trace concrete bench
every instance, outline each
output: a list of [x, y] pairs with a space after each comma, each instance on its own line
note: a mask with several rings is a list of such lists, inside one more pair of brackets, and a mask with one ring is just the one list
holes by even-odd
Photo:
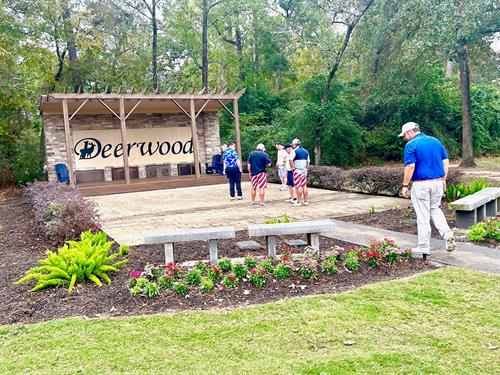
[[486, 220], [486, 204], [491, 201], [490, 195], [478, 194], [480, 192], [473, 194], [449, 203], [449, 208], [456, 210], [456, 226], [459, 228], [468, 228], [469, 226], [477, 224], [478, 222]]
[[165, 254], [165, 260], [166, 264], [174, 261], [174, 244], [177, 242], [206, 241], [209, 243], [210, 255], [210, 264], [218, 264], [217, 245], [217, 240], [222, 239], [235, 238], [235, 231], [233, 227], [209, 227], [207, 228], [197, 228], [162, 232], [156, 235], [145, 237], [144, 244], [164, 244]]
[[330, 220], [314, 220], [310, 221], [306, 221], [289, 223], [269, 224], [257, 224], [248, 226], [249, 237], [266, 237], [267, 248], [269, 256], [276, 256], [276, 236], [280, 235], [299, 234], [307, 234], [308, 244], [319, 251], [319, 233], [331, 232], [336, 229], [336, 224]]
[[487, 187], [474, 194], [480, 195], [484, 195], [489, 196], [491, 200], [486, 203], [486, 217], [495, 217], [500, 211], [500, 187]]

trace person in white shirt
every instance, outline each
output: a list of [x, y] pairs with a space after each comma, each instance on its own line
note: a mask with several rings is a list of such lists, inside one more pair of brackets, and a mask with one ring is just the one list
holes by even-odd
[[277, 153], [277, 160], [276, 164], [278, 172], [278, 175], [281, 181], [282, 185], [280, 189], [281, 191], [285, 191], [286, 189], [286, 182], [287, 172], [285, 166], [288, 154], [280, 143], [276, 143], [275, 146], [278, 152]]
[[285, 163], [285, 167], [287, 174], [287, 184], [290, 195], [290, 198], [285, 201], [288, 203], [292, 203], [292, 204], [297, 201], [295, 194], [294, 184], [293, 177], [293, 164], [295, 156], [295, 152], [290, 144], [286, 144], [284, 148], [287, 154], [287, 159]]

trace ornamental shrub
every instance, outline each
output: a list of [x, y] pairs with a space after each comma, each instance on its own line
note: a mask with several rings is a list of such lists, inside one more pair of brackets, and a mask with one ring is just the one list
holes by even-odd
[[222, 272], [221, 268], [215, 265], [208, 268], [207, 277], [215, 283], [219, 282], [221, 280], [222, 276]]
[[231, 270], [232, 269], [232, 265], [231, 260], [227, 258], [224, 258], [219, 261], [218, 265], [222, 271], [222, 272], [226, 272]]
[[259, 287], [263, 286], [266, 282], [268, 275], [267, 271], [265, 269], [261, 268], [260, 269], [256, 268], [253, 268], [249, 269], [248, 274], [249, 279], [255, 286]]
[[233, 265], [232, 272], [236, 275], [239, 280], [246, 278], [248, 270], [248, 269], [244, 264], [240, 263]]
[[257, 259], [252, 255], [247, 255], [244, 259], [244, 264], [248, 269], [253, 268], [257, 266]]
[[175, 292], [175, 293], [180, 295], [185, 296], [188, 294], [189, 288], [186, 282], [177, 282], [175, 284], [174, 282], [173, 288]]
[[273, 275], [278, 279], [285, 279], [291, 277], [293, 270], [293, 266], [291, 262], [285, 261], [280, 261], [276, 267], [274, 268]]
[[109, 241], [105, 233], [101, 232], [93, 234], [89, 231], [86, 231], [81, 234], [81, 241], [67, 241], [65, 245], [56, 251], [47, 251], [47, 258], [39, 261], [42, 266], [34, 267], [27, 271], [25, 276], [15, 283], [20, 284], [33, 280], [37, 280], [37, 284], [30, 291], [37, 291], [45, 288], [62, 285], [68, 286], [68, 294], [72, 294], [73, 289], [75, 285], [81, 283], [85, 280], [89, 280], [102, 287], [102, 280], [110, 284], [111, 280], [108, 275], [109, 272], [117, 272], [121, 266], [127, 262], [126, 259], [114, 262], [119, 255], [118, 253], [110, 254], [111, 248], [115, 241]]
[[99, 226], [98, 215], [93, 202], [84, 200], [80, 193], [76, 188], [63, 184], [55, 182], [40, 182], [38, 181], [28, 185], [25, 189], [25, 195], [33, 207], [35, 212], [35, 218], [45, 236], [55, 244], [60, 244], [68, 240], [74, 240], [78, 238], [82, 232], [88, 230], [95, 231], [99, 230]]
[[199, 285], [202, 281], [202, 272], [198, 269], [195, 268], [188, 272], [186, 279], [187, 283], [190, 285]]
[[488, 220], [485, 222], [481, 222], [477, 224], [470, 227], [468, 232], [467, 237], [469, 241], [483, 241], [488, 238], [493, 240], [500, 241], [500, 218], [493, 218]]
[[262, 262], [260, 263], [260, 267], [264, 269], [270, 274], [274, 273], [273, 272], [274, 267], [276, 263], [276, 260], [271, 256], [266, 256]]
[[237, 286], [238, 282], [238, 278], [233, 272], [225, 277], [222, 284], [228, 288], [233, 288]]
[[336, 251], [330, 251], [326, 252], [323, 252], [320, 257], [321, 261], [320, 265], [321, 271], [327, 275], [333, 275], [337, 273], [338, 273], [337, 264], [337, 258], [338, 252]]
[[358, 253], [355, 251], [350, 251], [346, 256], [344, 263], [344, 266], [348, 271], [353, 272], [357, 271], [359, 268], [359, 262]]
[[213, 290], [214, 288], [214, 283], [211, 279], [207, 278], [204, 278], [201, 283], [201, 290], [203, 293], [207, 293]]
[[316, 279], [318, 276], [318, 264], [317, 260], [311, 257], [307, 256], [306, 256], [299, 266], [299, 270], [298, 271], [300, 276], [306, 279]]

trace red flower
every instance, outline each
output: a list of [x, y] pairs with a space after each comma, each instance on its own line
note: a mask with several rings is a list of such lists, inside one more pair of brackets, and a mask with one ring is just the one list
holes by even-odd
[[261, 269], [260, 272], [261, 275], [263, 275], [267, 274], [267, 271], [265, 269]]
[[230, 281], [235, 281], [237, 278], [235, 274], [230, 274], [229, 273], [228, 278]]
[[357, 254], [358, 256], [362, 254], [362, 249], [358, 249], [357, 252]]
[[252, 268], [248, 271], [252, 274], [255, 275], [257, 272], [258, 271], [254, 268]]

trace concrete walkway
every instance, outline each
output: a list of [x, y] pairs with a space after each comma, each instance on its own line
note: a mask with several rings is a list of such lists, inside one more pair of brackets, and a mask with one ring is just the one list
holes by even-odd
[[[500, 249], [493, 249], [466, 243], [457, 242], [457, 249], [450, 253], [445, 250], [445, 244], [444, 240], [432, 238], [431, 241], [431, 255], [427, 259], [448, 265], [469, 268], [474, 270], [498, 273], [500, 273]], [[417, 242], [417, 236], [415, 235], [391, 231], [358, 224], [344, 222], [339, 220], [334, 220], [339, 228], [334, 232], [325, 236], [360, 245], [365, 246], [373, 240], [381, 240], [384, 238], [394, 239], [400, 248], [412, 248], [416, 246]]]
[[367, 213], [373, 205], [377, 211], [392, 208], [397, 205], [405, 207], [410, 204], [409, 200], [397, 198], [315, 189], [310, 188], [310, 207], [294, 207], [283, 201], [289, 197], [288, 191], [279, 191], [279, 185], [270, 184], [266, 193], [266, 206], [262, 208], [249, 208], [249, 182], [243, 184], [244, 200], [229, 201], [228, 184], [139, 192], [91, 197], [87, 198], [97, 203], [104, 231], [118, 242], [127, 245], [141, 245], [145, 236], [168, 230], [215, 226], [233, 226], [238, 230], [246, 229], [248, 224], [263, 223], [265, 219], [281, 216], [286, 212], [294, 221], [327, 218]]

